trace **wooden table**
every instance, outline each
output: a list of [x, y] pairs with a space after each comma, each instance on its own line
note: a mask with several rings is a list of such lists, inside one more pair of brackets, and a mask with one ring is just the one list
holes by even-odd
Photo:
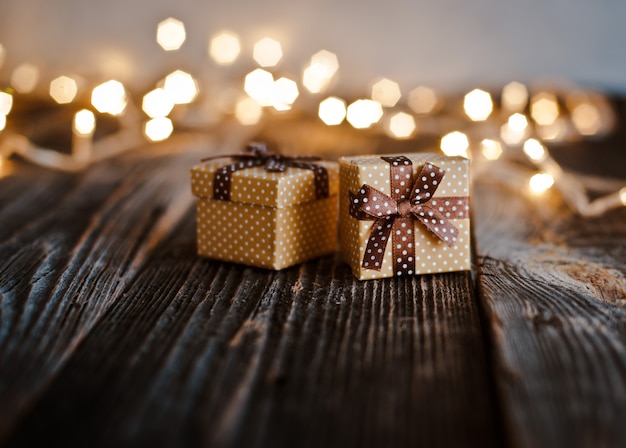
[[[335, 255], [277, 272], [200, 259], [195, 254], [195, 211], [189, 189], [188, 168], [198, 160], [198, 153], [155, 155], [150, 147], [73, 174], [54, 172], [15, 161], [12, 173], [0, 180], [0, 443], [9, 446], [67, 446], [382, 447], [409, 446], [626, 447], [626, 210], [613, 211], [600, 218], [586, 219], [573, 215], [554, 192], [541, 202], [482, 177], [475, 183], [472, 197], [475, 269], [471, 272], [358, 282]], [[590, 169], [625, 172], [624, 134], [618, 134], [597, 153], [593, 144], [573, 146], [560, 154], [570, 162], [597, 161]]]

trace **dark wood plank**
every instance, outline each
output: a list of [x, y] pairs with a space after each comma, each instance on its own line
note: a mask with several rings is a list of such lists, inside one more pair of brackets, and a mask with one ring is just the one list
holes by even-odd
[[599, 218], [587, 219], [574, 216], [565, 208], [556, 194], [549, 195], [545, 200], [530, 200], [518, 191], [509, 191], [501, 186], [483, 181], [475, 187], [474, 210], [478, 263], [479, 291], [495, 345], [496, 376], [510, 441], [518, 447], [617, 447], [626, 445], [626, 433], [623, 428], [626, 417], [626, 271], [626, 210], [618, 210]]
[[94, 445], [325, 446], [394, 446], [401, 445], [456, 446], [499, 446], [498, 424], [486, 351], [470, 275], [462, 273], [359, 282], [334, 255], [277, 273], [199, 259], [194, 254], [194, 209], [186, 202], [188, 158], [106, 163], [67, 183], [49, 212], [29, 217], [0, 244], [3, 323], [0, 335], [1, 409], [9, 446], [55, 445], [74, 446]]
[[107, 162], [81, 174], [63, 174], [28, 168], [0, 181], [0, 221], [4, 224], [0, 232], [0, 397], [0, 435], [7, 432], [15, 420], [35, 400], [38, 393], [63, 365], [74, 349], [113, 302], [123, 298], [122, 293], [156, 243], [165, 237], [191, 203], [191, 196], [179, 179], [184, 176], [191, 160], [179, 159], [181, 163], [171, 165], [169, 173], [154, 172], [154, 166], [169, 163], [163, 159], [146, 160], [142, 163], [127, 164], [119, 160]]

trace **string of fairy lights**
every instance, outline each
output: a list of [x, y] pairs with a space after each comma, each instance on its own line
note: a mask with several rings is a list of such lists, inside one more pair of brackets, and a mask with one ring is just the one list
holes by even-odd
[[[516, 82], [506, 84], [495, 100], [490, 92], [478, 88], [468, 92], [457, 105], [428, 86], [418, 86], [404, 96], [398, 83], [386, 77], [372, 82], [370, 95], [350, 102], [338, 95], [329, 95], [340, 67], [337, 55], [325, 48], [311, 56], [299, 79], [278, 75], [277, 67], [284, 55], [280, 42], [267, 36], [253, 44], [252, 57], [257, 67], [241, 76], [241, 86], [233, 93], [231, 89], [214, 104], [197, 104], [208, 99], [199, 95], [203, 87], [196, 77], [182, 70], [175, 70], [166, 76], [136, 104], [125, 85], [114, 79], [92, 86], [78, 76], [62, 75], [49, 81], [48, 96], [58, 104], [69, 104], [88, 96], [90, 107], [78, 110], [74, 113], [72, 151], [68, 154], [37, 146], [12, 129], [7, 118], [12, 110], [15, 94], [28, 95], [43, 84], [41, 71], [34, 64], [24, 63], [13, 69], [10, 78], [11, 87], [0, 92], [0, 164], [14, 153], [44, 167], [69, 171], [81, 170], [93, 163], [140, 146], [144, 141], [157, 142], [169, 139], [177, 126], [185, 121], [185, 112], [192, 105], [214, 107], [222, 119], [234, 119], [242, 126], [257, 126], [266, 114], [290, 112], [303, 92], [315, 99], [317, 118], [327, 126], [336, 126], [346, 122], [355, 129], [371, 129], [382, 132], [394, 139], [413, 139], [428, 135], [440, 137], [439, 150], [448, 155], [459, 155], [472, 159], [474, 178], [487, 171], [519, 189], [521, 183], [526, 184], [529, 194], [540, 195], [554, 186], [573, 210], [584, 216], [598, 216], [611, 209], [626, 206], [626, 188], [621, 180], [593, 179], [593, 188], [601, 196], [591, 200], [587, 192], [590, 186], [589, 178], [565, 171], [553, 158], [546, 147], [547, 143], [559, 144], [582, 138], [603, 136], [612, 130], [615, 118], [613, 109], [603, 95], [574, 88], [565, 91], [547, 88], [530, 91], [526, 85]], [[210, 37], [207, 54], [219, 66], [232, 65], [242, 54], [241, 38], [234, 31], [221, 31]], [[178, 51], [186, 40], [185, 23], [170, 17], [157, 24], [156, 41], [165, 52]], [[116, 133], [94, 141], [94, 132], [101, 114], [119, 117], [120, 129]], [[8, 56], [6, 48], [0, 44], [0, 70]], [[520, 157], [535, 168], [531, 171], [519, 162]]]

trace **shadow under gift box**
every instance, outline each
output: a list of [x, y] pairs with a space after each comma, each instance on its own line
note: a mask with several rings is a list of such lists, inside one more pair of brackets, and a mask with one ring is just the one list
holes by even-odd
[[337, 244], [338, 196], [338, 168], [335, 162], [318, 161], [314, 163], [326, 168], [328, 175], [329, 197], [316, 199], [314, 171], [305, 169], [290, 167], [283, 172], [267, 172], [262, 165], [233, 172], [230, 188], [230, 200], [213, 200], [213, 184], [216, 171], [233, 163], [231, 159], [225, 158], [198, 164], [191, 169], [191, 191], [197, 198], [197, 248], [199, 256], [253, 266], [278, 270], [336, 251]]
[[[359, 220], [350, 214], [351, 194], [355, 194], [366, 184], [388, 196], [392, 196], [390, 186], [391, 168], [390, 163], [382, 159], [380, 155], [363, 155], [339, 159], [340, 171], [340, 248], [343, 260], [350, 265], [355, 276], [362, 280], [390, 277], [398, 275], [394, 267], [393, 234], [385, 241], [380, 270], [370, 269], [363, 266], [367, 246], [375, 221], [373, 217]], [[414, 218], [412, 238], [403, 244], [413, 244], [415, 252], [408, 274], [420, 274], [470, 270], [471, 266], [469, 210], [463, 205], [463, 219], [446, 219], [458, 230], [457, 241], [451, 247], [426, 228], [420, 220]], [[441, 198], [462, 200], [467, 205], [469, 192], [469, 161], [461, 157], [449, 157], [444, 155], [431, 153], [417, 153], [398, 155], [385, 155], [385, 157], [404, 156], [412, 162], [411, 184], [415, 181], [417, 175], [425, 164], [431, 164], [446, 171], [431, 200]], [[441, 208], [441, 212], [444, 217], [450, 210], [452, 216], [461, 211], [453, 201], [448, 200], [449, 204], [438, 202], [436, 206]]]

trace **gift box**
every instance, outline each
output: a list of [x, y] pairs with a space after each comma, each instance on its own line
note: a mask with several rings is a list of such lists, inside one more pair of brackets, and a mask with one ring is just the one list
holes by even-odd
[[336, 251], [338, 207], [338, 164], [305, 157], [288, 157], [269, 153], [264, 147], [251, 147], [249, 152], [226, 157], [214, 158], [191, 168], [191, 180], [192, 192], [197, 198], [197, 248], [199, 256], [277, 270]]
[[466, 158], [427, 153], [401, 155], [344, 157], [339, 160], [340, 184], [340, 248], [343, 259], [350, 265], [355, 276], [362, 280], [397, 276], [470, 270], [469, 162]]

